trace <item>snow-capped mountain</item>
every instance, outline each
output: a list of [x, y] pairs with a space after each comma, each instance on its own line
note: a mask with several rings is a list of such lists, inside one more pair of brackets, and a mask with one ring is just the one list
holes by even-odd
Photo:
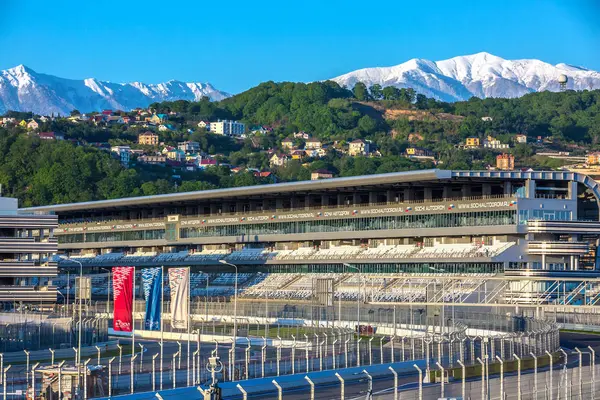
[[81, 112], [98, 111], [104, 109], [115, 109], [127, 111], [139, 107], [145, 107], [154, 102], [180, 100], [198, 100], [205, 96], [216, 101], [229, 97], [227, 93], [217, 90], [209, 83], [188, 83], [172, 80], [165, 83], [155, 84], [145, 84], [140, 82], [126, 83], [115, 83], [100, 81], [93, 78], [81, 80], [72, 80], [39, 73], [23, 65], [11, 69], [0, 71], [0, 115], [8, 110], [21, 111], [30, 111], [43, 115], [57, 114], [66, 115], [75, 108]]
[[393, 86], [401, 88], [413, 88], [419, 93], [445, 101], [455, 101], [466, 100], [473, 96], [481, 98], [492, 97], [514, 98], [528, 93], [547, 90], [552, 91], [559, 91], [558, 77], [563, 74], [568, 77], [567, 88], [577, 90], [592, 89], [600, 89], [600, 72], [564, 64], [552, 65], [536, 59], [506, 60], [488, 53], [483, 52], [472, 55], [460, 56], [441, 61], [431, 61], [423, 59], [413, 59], [395, 66], [360, 69], [332, 79], [334, 81], [351, 89], [357, 82], [362, 82], [369, 86], [379, 83], [382, 87]]

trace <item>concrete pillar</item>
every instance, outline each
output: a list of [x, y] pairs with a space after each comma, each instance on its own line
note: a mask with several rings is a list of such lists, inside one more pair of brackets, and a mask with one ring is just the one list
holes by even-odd
[[535, 198], [536, 186], [536, 184], [534, 180], [529, 179], [527, 180], [526, 181], [526, 187], [525, 185], [526, 191], [526, 197], [531, 199]]
[[462, 184], [461, 193], [463, 198], [466, 198], [471, 196], [471, 186], [467, 184], [463, 185]]
[[321, 205], [324, 207], [329, 206], [329, 195], [325, 194], [324, 193], [321, 197]]
[[215, 215], [217, 214], [219, 209], [216, 203], [211, 203], [209, 207], [210, 209], [210, 215]]
[[377, 203], [378, 197], [376, 192], [369, 191], [369, 203], [372, 204]]
[[408, 189], [404, 189], [404, 201], [410, 201], [414, 200], [414, 193], [412, 190]]
[[250, 211], [256, 211], [258, 207], [258, 202], [256, 201], [250, 200]]
[[425, 187], [424, 190], [424, 200], [427, 201], [431, 201], [432, 199], [432, 188], [428, 187]]
[[444, 186], [443, 189], [443, 197], [444, 199], [448, 199], [450, 196], [450, 187], [448, 186]]
[[512, 182], [508, 181], [506, 182], [504, 182], [504, 195], [511, 195], [512, 193]]
[[360, 203], [361, 197], [360, 199], [360, 194], [358, 192], [354, 192], [352, 197], [353, 197], [352, 201], [354, 206]]
[[569, 181], [568, 184], [568, 197], [570, 200], [574, 200], [577, 199], [577, 182], [573, 181]]
[[296, 209], [298, 206], [298, 198], [294, 196], [292, 196], [291, 199], [291, 207], [292, 209]]
[[394, 192], [390, 190], [389, 190], [386, 192], [386, 196], [387, 202], [396, 202], [396, 196]]
[[305, 208], [308, 209], [311, 207], [311, 203], [310, 196], [308, 193], [305, 197]]
[[540, 257], [542, 257], [541, 261], [542, 265], [542, 270], [546, 270], [546, 256], [545, 254], [541, 254], [543, 255]]
[[491, 186], [492, 185], [488, 183], [484, 183], [482, 186], [482, 192], [483, 196], [490, 196], [492, 193]]
[[281, 212], [283, 208], [283, 199], [279, 198], [277, 198], [275, 202], [276, 203], [275, 208], [276, 206], [276, 211]]
[[239, 201], [237, 201], [236, 204], [236, 212], [238, 213], [242, 213], [243, 211], [243, 204], [244, 206], [243, 202]]

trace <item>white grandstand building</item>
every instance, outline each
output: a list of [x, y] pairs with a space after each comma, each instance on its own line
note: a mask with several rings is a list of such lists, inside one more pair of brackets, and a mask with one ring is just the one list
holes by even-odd
[[[55, 231], [60, 252], [84, 265], [87, 271], [103, 274], [102, 268], [121, 265], [148, 266], [192, 266], [192, 296], [232, 296], [235, 277], [232, 269], [219, 261], [224, 260], [239, 267], [238, 281], [241, 299], [278, 299], [290, 302], [315, 301], [317, 282], [331, 283], [333, 301], [361, 301], [373, 304], [423, 304], [504, 305], [512, 307], [549, 306], [594, 306], [600, 299], [597, 253], [600, 232], [599, 209], [600, 189], [595, 181], [585, 176], [567, 172], [509, 172], [425, 170], [376, 175], [298, 182], [38, 207], [25, 210], [58, 214], [59, 228]], [[96, 295], [106, 295], [106, 281], [94, 285]], [[63, 261], [60, 266], [66, 269], [76, 264]], [[55, 282], [66, 287], [64, 277]]]

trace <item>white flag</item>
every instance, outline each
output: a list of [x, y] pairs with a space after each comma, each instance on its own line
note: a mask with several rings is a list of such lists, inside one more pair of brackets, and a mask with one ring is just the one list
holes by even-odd
[[170, 306], [171, 310], [171, 324], [173, 328], [184, 329], [188, 329], [189, 312], [189, 283], [190, 279], [189, 268], [170, 268], [168, 273], [171, 296], [171, 302]]

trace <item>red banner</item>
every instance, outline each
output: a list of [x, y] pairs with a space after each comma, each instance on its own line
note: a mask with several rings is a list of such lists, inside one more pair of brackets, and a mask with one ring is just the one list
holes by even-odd
[[132, 332], [132, 317], [133, 295], [134, 274], [135, 268], [133, 267], [113, 267], [113, 273], [114, 313], [113, 329], [116, 331]]

